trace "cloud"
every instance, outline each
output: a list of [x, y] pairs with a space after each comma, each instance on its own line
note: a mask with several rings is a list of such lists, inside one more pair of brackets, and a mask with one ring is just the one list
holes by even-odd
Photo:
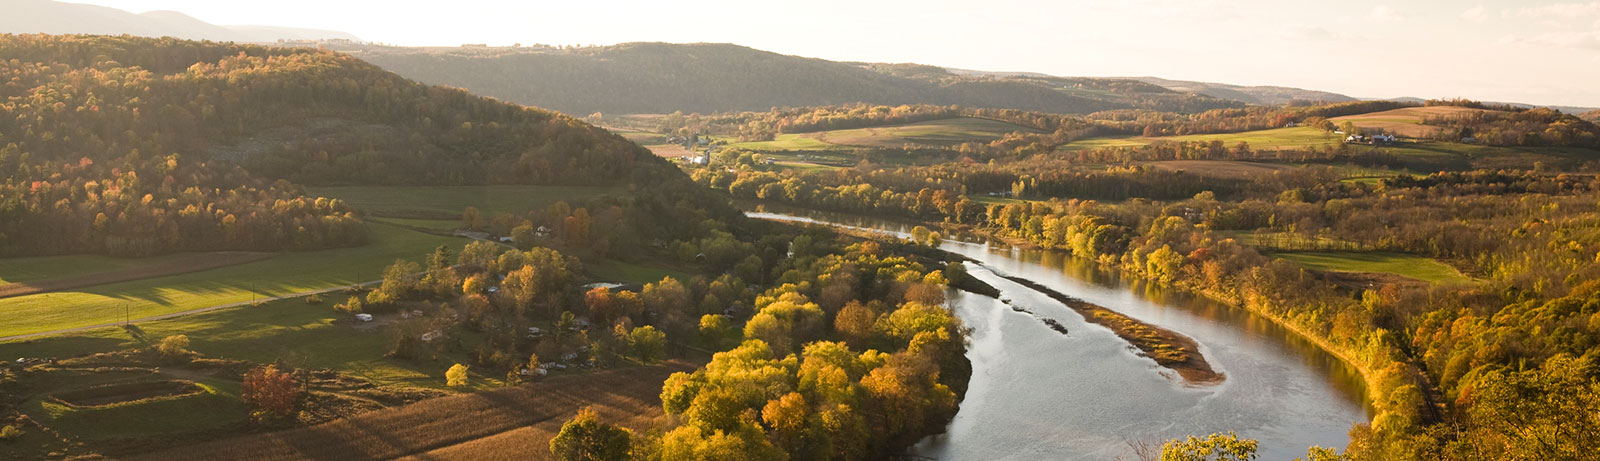
[[1531, 7], [1525, 7], [1518, 10], [1516, 14], [1523, 17], [1536, 18], [1548, 18], [1561, 19], [1594, 15], [1600, 15], [1600, 1], [1583, 3], [1560, 3]]
[[1600, 30], [1578, 32], [1572, 31], [1548, 32], [1531, 36], [1508, 35], [1499, 41], [1503, 44], [1518, 44], [1535, 46], [1568, 48], [1600, 51]]
[[1392, 7], [1386, 4], [1374, 6], [1369, 16], [1373, 21], [1385, 22], [1398, 21], [1405, 18]]
[[1489, 18], [1484, 6], [1479, 5], [1464, 11], [1460, 17], [1465, 20], [1470, 22], [1479, 23], [1485, 22]]
[[1344, 38], [1343, 35], [1329, 30], [1329, 29], [1319, 26], [1304, 24], [1292, 24], [1284, 26], [1284, 31], [1285, 35], [1292, 39], [1303, 41], [1330, 41]]

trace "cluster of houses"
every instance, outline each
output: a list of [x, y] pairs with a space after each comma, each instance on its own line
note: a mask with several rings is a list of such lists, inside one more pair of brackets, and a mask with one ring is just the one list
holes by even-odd
[[1398, 141], [1397, 136], [1386, 134], [1378, 134], [1369, 136], [1358, 134], [1352, 134], [1347, 137], [1344, 142], [1348, 144], [1383, 144], [1394, 143]]

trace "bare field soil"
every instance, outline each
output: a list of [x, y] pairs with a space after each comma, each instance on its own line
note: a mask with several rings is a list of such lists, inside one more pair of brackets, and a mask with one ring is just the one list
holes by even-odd
[[1453, 106], [1429, 106], [1427, 107], [1411, 107], [1371, 113], [1338, 117], [1329, 119], [1336, 125], [1348, 120], [1360, 128], [1380, 130], [1406, 137], [1419, 138], [1430, 137], [1439, 132], [1440, 127], [1421, 124], [1425, 119], [1431, 117], [1447, 117], [1482, 112], [1487, 110]]
[[695, 153], [679, 144], [657, 144], [644, 146], [657, 156], [665, 158], [677, 158], [693, 156]]
[[548, 456], [548, 439], [582, 407], [591, 406], [607, 417], [633, 414], [647, 419], [662, 413], [659, 396], [662, 383], [673, 372], [691, 372], [698, 365], [682, 360], [659, 365], [627, 368], [553, 378], [532, 384], [427, 400], [410, 405], [371, 412], [315, 426], [258, 435], [239, 437], [133, 456], [125, 459], [165, 460], [188, 459], [204, 460], [359, 459], [391, 459], [417, 455], [429, 459], [507, 457], [517, 459], [543, 458]]
[[138, 267], [66, 277], [0, 285], [0, 298], [12, 297], [113, 283], [189, 273], [263, 260], [272, 257], [272, 253], [243, 252], [231, 251], [201, 253], [155, 265]]

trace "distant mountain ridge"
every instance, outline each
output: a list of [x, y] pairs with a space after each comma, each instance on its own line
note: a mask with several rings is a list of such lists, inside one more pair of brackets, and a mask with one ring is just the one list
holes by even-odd
[[612, 46], [571, 49], [535, 48], [445, 48], [337, 47], [397, 73], [426, 83], [455, 86], [496, 98], [575, 114], [762, 111], [775, 107], [819, 106], [850, 103], [959, 105], [971, 107], [1006, 108], [1058, 113], [1086, 113], [1117, 109], [1144, 109], [1174, 112], [1199, 112], [1216, 108], [1243, 107], [1240, 102], [1203, 95], [1174, 92], [1158, 86], [1125, 80], [1028, 76], [963, 76], [937, 67], [912, 64], [849, 63], [786, 55], [729, 44], [630, 43]]
[[60, 34], [129, 35], [151, 37], [169, 36], [182, 39], [245, 42], [275, 42], [279, 40], [304, 40], [335, 39], [360, 40], [355, 36], [344, 32], [265, 26], [224, 26], [211, 24], [176, 11], [155, 11], [137, 14], [109, 7], [44, 0], [0, 0], [0, 33], [27, 34], [31, 33]]
[[1337, 93], [1280, 86], [1247, 86], [1207, 82], [1173, 80], [1155, 77], [1125, 77], [1129, 79], [1154, 84], [1176, 91], [1194, 92], [1220, 98], [1237, 100], [1253, 104], [1268, 105], [1284, 104], [1294, 101], [1339, 102], [1351, 102], [1359, 99]]

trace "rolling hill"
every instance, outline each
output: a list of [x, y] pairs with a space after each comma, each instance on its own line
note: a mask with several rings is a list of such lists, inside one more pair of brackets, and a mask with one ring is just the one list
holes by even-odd
[[275, 42], [281, 39], [288, 40], [344, 39], [357, 40], [355, 36], [343, 32], [264, 26], [228, 26], [214, 25], [175, 11], [155, 11], [138, 14], [110, 7], [45, 0], [4, 0], [5, 14], [0, 15], [0, 33], [27, 34], [31, 33], [64, 34], [132, 35], [150, 37], [171, 37], [195, 40], [250, 42]]
[[779, 107], [815, 106], [862, 102], [872, 104], [929, 104], [1021, 109], [1057, 113], [1085, 113], [1114, 109], [1143, 109], [1184, 112], [1243, 106], [1240, 102], [1171, 91], [1157, 86], [1122, 80], [1013, 76], [964, 76], [928, 65], [847, 63], [785, 55], [728, 44], [631, 43], [613, 46], [570, 49], [530, 48], [470, 48], [432, 49], [369, 47], [340, 48], [394, 72], [426, 83], [454, 86], [503, 100], [577, 114], [756, 111]]
[[313, 249], [362, 243], [360, 227], [343, 204], [306, 197], [300, 185], [453, 185], [520, 184], [654, 187], [661, 197], [697, 189], [675, 168], [625, 139], [562, 114], [503, 103], [456, 90], [422, 85], [346, 55], [320, 50], [132, 37], [0, 35], [0, 53], [14, 64], [0, 69], [0, 254], [36, 255], [90, 252], [137, 256], [187, 250], [258, 250]]

